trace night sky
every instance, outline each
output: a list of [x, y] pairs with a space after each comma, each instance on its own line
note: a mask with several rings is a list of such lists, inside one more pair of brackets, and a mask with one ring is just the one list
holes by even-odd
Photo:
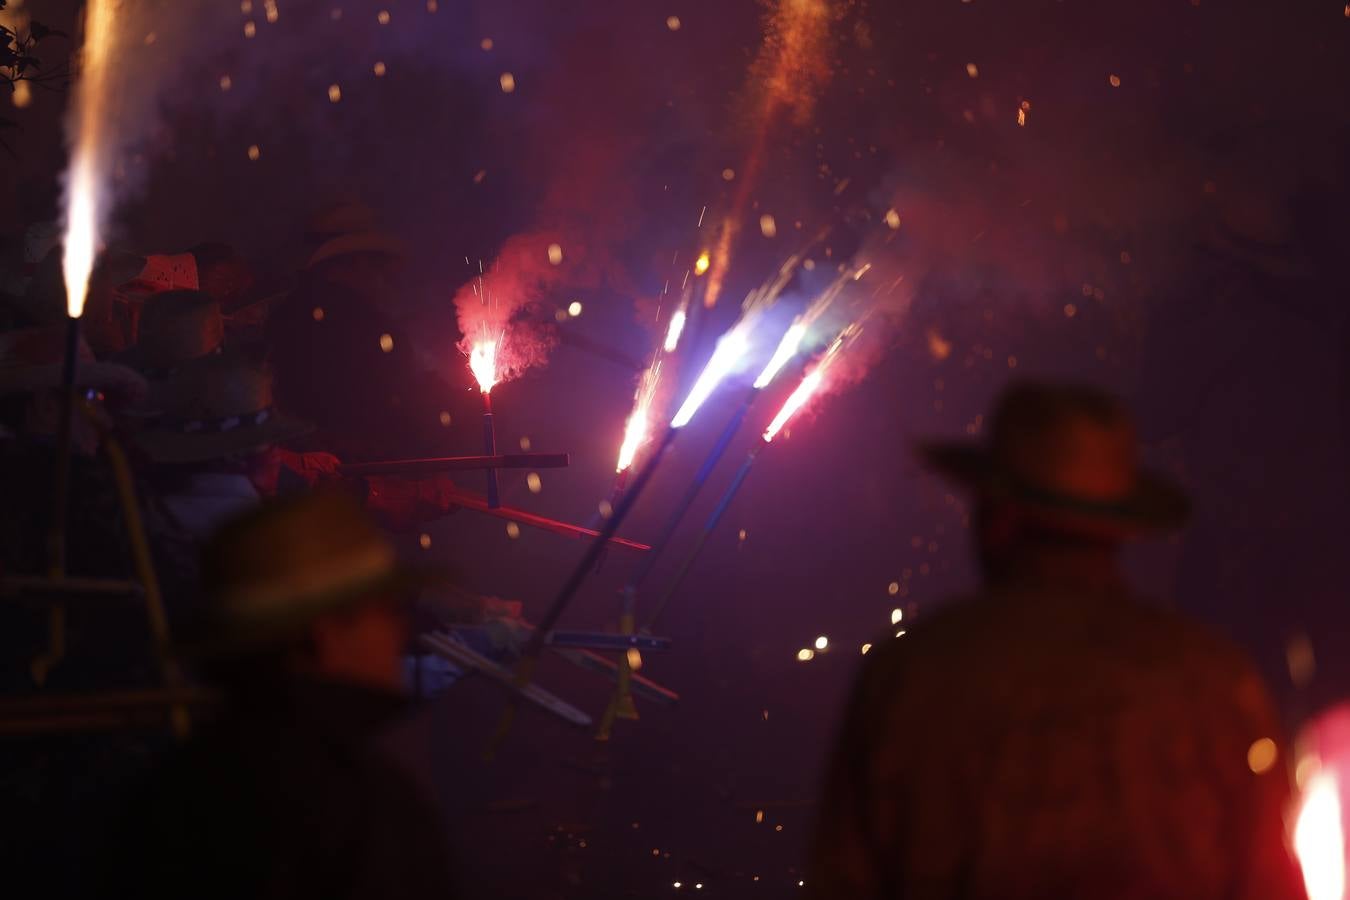
[[[916, 466], [910, 448], [919, 436], [979, 436], [992, 397], [1011, 377], [1072, 377], [1117, 389], [1135, 408], [1147, 459], [1187, 485], [1196, 513], [1183, 533], [1129, 550], [1137, 587], [1227, 633], [1257, 659], [1290, 725], [1350, 691], [1344, 553], [1350, 497], [1350, 288], [1343, 256], [1350, 243], [1350, 8], [1335, 0], [1279, 4], [1240, 0], [1034, 0], [551, 2], [516, 0], [306, 0], [132, 3], [146, 18], [127, 22], [122, 173], [111, 245], [136, 252], [177, 252], [203, 240], [231, 243], [264, 275], [290, 269], [307, 219], [340, 199], [366, 202], [412, 250], [404, 291], [388, 301], [402, 328], [392, 352], [414, 354], [429, 377], [400, 387], [408, 400], [453, 414], [428, 452], [477, 452], [481, 434], [453, 302], [482, 261], [521, 307], [544, 361], [493, 391], [500, 445], [572, 453], [570, 469], [543, 472], [537, 495], [520, 474], [503, 476], [506, 503], [584, 523], [608, 494], [638, 372], [577, 346], [576, 336], [638, 361], [650, 358], [693, 261], [730, 221], [736, 236], [712, 267], [726, 276], [718, 305], [695, 316], [657, 407], [668, 415], [747, 295], [796, 252], [811, 260], [787, 286], [752, 354], [762, 362], [786, 324], [843, 265], [872, 265], [808, 340], [816, 351], [851, 317], [872, 313], [841, 374], [762, 456], [662, 624], [673, 650], [647, 656], [643, 672], [683, 695], [677, 709], [647, 706], [606, 745], [529, 711], [490, 768], [477, 759], [505, 697], [482, 680], [458, 685], [392, 739], [454, 816], [465, 881], [511, 896], [658, 896], [678, 881], [717, 896], [783, 896], [795, 889], [820, 766], [863, 642], [882, 639], [898, 606], [909, 625], [974, 583], [964, 498]], [[582, 545], [463, 511], [407, 539], [407, 552], [452, 562], [480, 592], [517, 599], [537, 618], [582, 551]], [[20, 193], [61, 175], [63, 92], [37, 90], [6, 133], [4, 220], [12, 236], [26, 224]], [[700, 411], [623, 531], [651, 540], [752, 378], [752, 363]], [[662, 585], [763, 426], [803, 372], [799, 359], [762, 396], [650, 583]], [[563, 620], [566, 627], [613, 629], [632, 556], [613, 551]], [[552, 659], [537, 680], [598, 716], [607, 684]], [[1318, 673], [1296, 691], [1284, 660], [1289, 640], [1311, 640]], [[10, 1], [23, 12], [73, 32], [72, 2]], [[556, 267], [530, 249], [557, 242], [564, 256]], [[45, 53], [54, 62], [70, 49], [58, 38]], [[797, 660], [822, 635], [829, 651]]]

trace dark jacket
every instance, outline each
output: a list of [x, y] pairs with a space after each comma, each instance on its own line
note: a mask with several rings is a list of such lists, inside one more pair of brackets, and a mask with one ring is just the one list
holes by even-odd
[[435, 811], [410, 778], [369, 744], [372, 734], [402, 708], [402, 698], [357, 686], [298, 680], [278, 695], [248, 704], [239, 703], [159, 771], [134, 804], [108, 864], [110, 897], [320, 898], [442, 898], [452, 896], [445, 832]]
[[[1112, 900], [1273, 900], [1301, 896], [1301, 885], [1284, 843], [1289, 754], [1258, 676], [1238, 651], [1176, 615], [1137, 602], [1121, 587], [1086, 589], [1043, 584], [996, 591], [950, 608], [871, 649], [851, 699], [825, 785], [809, 887], [816, 898], [965, 900], [1038, 898]], [[1269, 760], [1263, 738], [1273, 741], [1279, 758]]]

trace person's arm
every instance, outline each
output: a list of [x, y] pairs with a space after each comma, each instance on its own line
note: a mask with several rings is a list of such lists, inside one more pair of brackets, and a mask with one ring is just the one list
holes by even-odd
[[862, 900], [891, 896], [885, 887], [889, 879], [883, 869], [890, 854], [879, 853], [873, 811], [878, 800], [871, 776], [880, 731], [887, 716], [886, 700], [898, 663], [899, 645], [889, 641], [877, 644], [867, 656], [848, 701], [822, 786], [806, 881], [809, 896], [821, 900]]

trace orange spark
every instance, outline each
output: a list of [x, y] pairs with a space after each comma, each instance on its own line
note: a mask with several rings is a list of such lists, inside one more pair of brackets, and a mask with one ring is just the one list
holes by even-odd
[[497, 355], [499, 340], [484, 336], [473, 344], [469, 356], [469, 363], [471, 371], [479, 385], [481, 393], [488, 394], [497, 382]]

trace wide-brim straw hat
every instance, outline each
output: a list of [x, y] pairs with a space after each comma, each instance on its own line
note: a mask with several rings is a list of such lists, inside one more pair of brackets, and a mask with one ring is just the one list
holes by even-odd
[[313, 430], [313, 425], [280, 412], [273, 405], [272, 378], [263, 367], [237, 354], [228, 353], [204, 357], [188, 363], [166, 382], [158, 395], [159, 420], [136, 435], [135, 442], [152, 461], [175, 464], [201, 462], [244, 454], [303, 436]]
[[[0, 333], [0, 395], [10, 395], [62, 387], [68, 331], [66, 325], [45, 325]], [[111, 408], [130, 406], [142, 401], [148, 390], [146, 380], [131, 368], [114, 362], [97, 361], [83, 336], [78, 338], [75, 383], [79, 389], [100, 391]]]
[[448, 576], [441, 570], [404, 564], [356, 499], [341, 491], [322, 491], [268, 501], [226, 523], [209, 541], [203, 552], [202, 578], [206, 589], [207, 609], [178, 648], [182, 655], [198, 658], [215, 658], [264, 649], [303, 633], [307, 626], [321, 616], [374, 601], [410, 602], [423, 587], [446, 584]]
[[919, 455], [927, 465], [954, 481], [995, 499], [1011, 501], [1041, 524], [1057, 531], [1117, 539], [1182, 526], [1189, 515], [1189, 501], [1181, 488], [1163, 474], [1138, 466], [1138, 449], [1133, 424], [1120, 401], [1105, 392], [1086, 386], [1021, 383], [1008, 387], [995, 406], [988, 443], [930, 441], [919, 444]]

